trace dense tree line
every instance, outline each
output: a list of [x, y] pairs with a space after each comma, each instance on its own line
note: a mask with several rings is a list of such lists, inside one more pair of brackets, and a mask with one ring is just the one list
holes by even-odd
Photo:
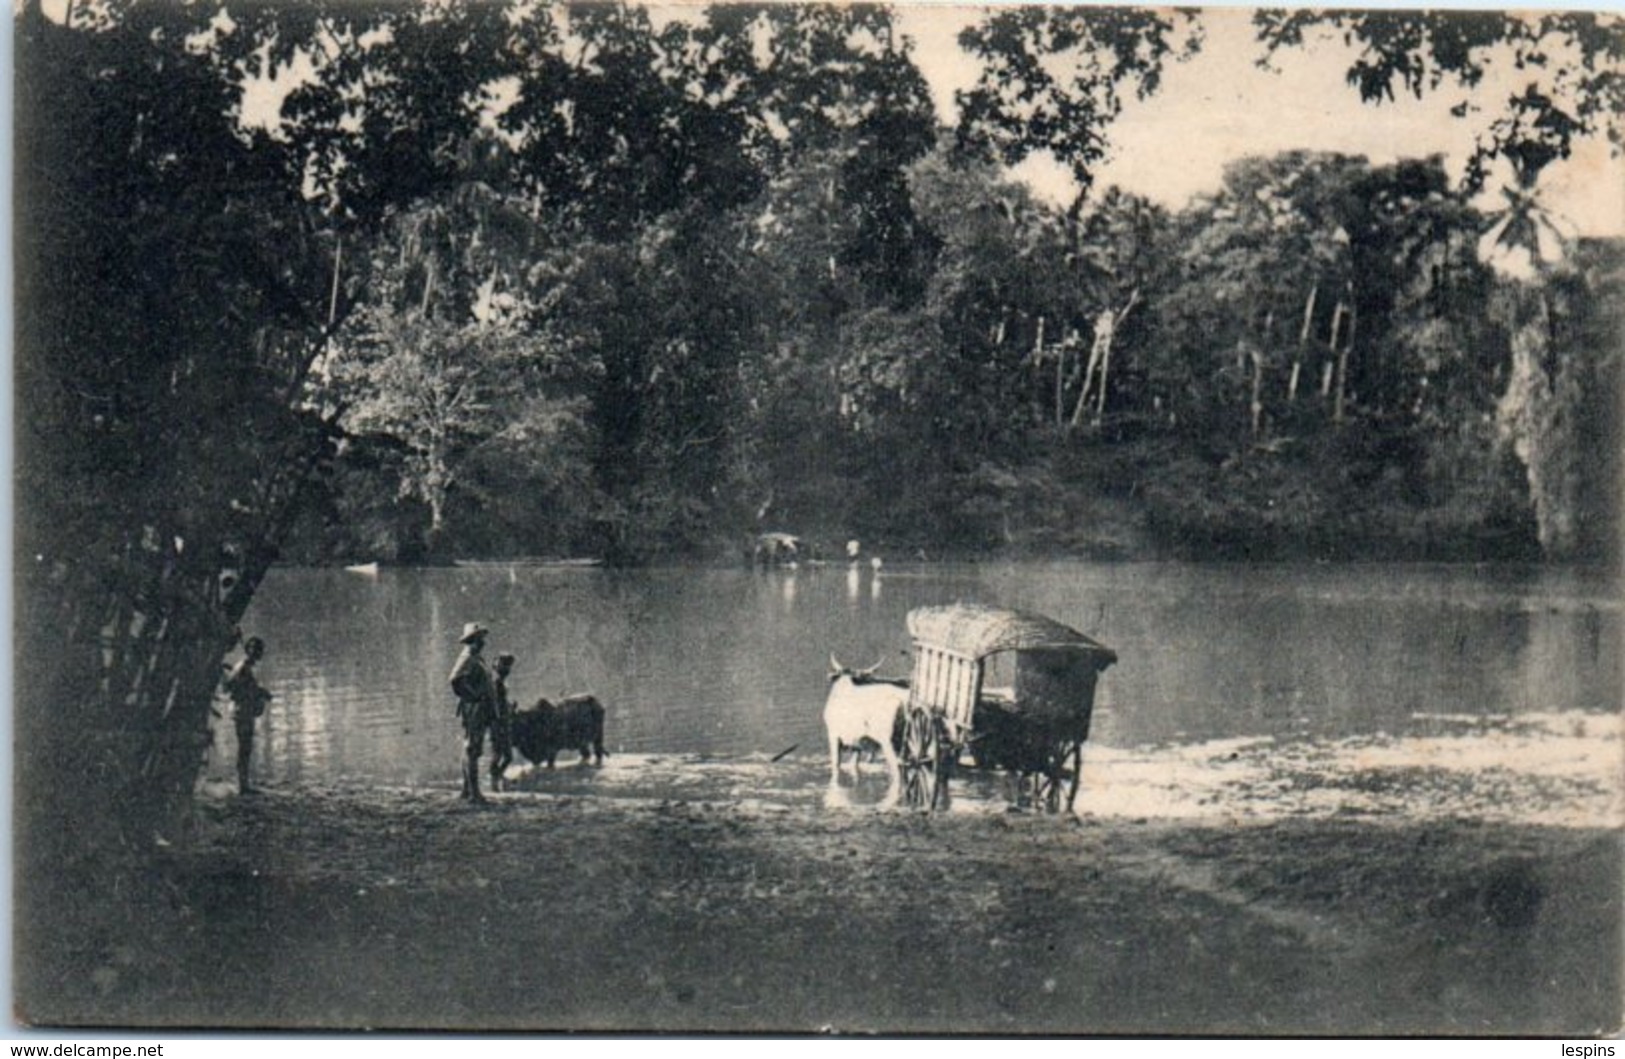
[[[1296, 153], [1235, 163], [1220, 191], [1174, 215], [1116, 189], [1085, 198], [1125, 92], [1154, 92], [1164, 66], [1200, 45], [1199, 26], [1186, 14], [1025, 8], [991, 15], [963, 35], [984, 74], [963, 96], [960, 126], [941, 129], [918, 71], [886, 8], [727, 8], [657, 27], [641, 11], [594, 7], [546, 21], [538, 51], [509, 73], [519, 87], [454, 154], [473, 158], [437, 197], [419, 197], [382, 231], [359, 325], [338, 339], [330, 390], [350, 397], [352, 446], [324, 509], [297, 542], [307, 559], [587, 552], [617, 561], [732, 552], [753, 530], [785, 528], [833, 539], [863, 533], [915, 554], [1022, 548], [1131, 553], [1595, 555], [1611, 539], [1610, 466], [1586, 465], [1563, 438], [1539, 386], [1507, 405], [1528, 285], [1496, 277], [1479, 245], [1494, 222], [1467, 205], [1495, 157], [1517, 160], [1519, 195], [1497, 226], [1504, 241], [1539, 246], [1534, 178], [1579, 135], [1607, 130], [1596, 100], [1614, 88], [1601, 67], [1618, 37], [1583, 24], [1324, 17], [1366, 45], [1349, 76], [1369, 98], [1474, 79], [1475, 47], [1580, 41], [1577, 114], [1566, 121], [1545, 95], [1533, 131], [1508, 131], [1532, 96], [1487, 130], [1465, 186], [1453, 187], [1439, 158], [1375, 167], [1358, 158]], [[1037, 201], [1000, 167], [1040, 151], [1067, 162], [1080, 194], [1063, 208]], [[1608, 343], [1541, 355], [1585, 372], [1565, 394], [1606, 392], [1618, 370]], [[1606, 291], [1610, 257], [1604, 248], [1566, 261], [1536, 286]], [[1264, 12], [1257, 21], [1268, 49], [1300, 43], [1310, 20]], [[1565, 327], [1605, 329], [1610, 300], [1563, 297]], [[306, 100], [348, 91], [339, 72], [301, 92]], [[439, 409], [419, 391], [431, 381], [462, 404]], [[420, 233], [434, 223], [459, 236], [427, 245]], [[1437, 69], [1416, 72], [1422, 45]]]
[[[1360, 158], [1304, 153], [1236, 162], [1218, 191], [1176, 213], [1090, 182], [1125, 94], [1155, 92], [1164, 66], [1200, 45], [1196, 18], [1150, 11], [1023, 8], [989, 11], [961, 40], [983, 72], [945, 128], [891, 10], [878, 6], [725, 5], [667, 21], [622, 5], [301, 2], [237, 5], [77, 0], [51, 18], [34, 2], [17, 11], [17, 244], [18, 722], [23, 813], [55, 813], [71, 826], [33, 832], [40, 844], [107, 824], [139, 845], [192, 788], [220, 663], [260, 579], [277, 556], [410, 559], [526, 553], [596, 554], [618, 562], [730, 552], [759, 528], [875, 538], [910, 552], [1015, 550], [1597, 555], [1617, 510], [1618, 248], [1593, 244], [1542, 257], [1533, 279], [1504, 280], [1487, 263], [1483, 238], [1541, 246], [1537, 176], [1579, 136], [1615, 131], [1619, 26], [1598, 16], [1417, 25], [1324, 16], [1365, 49], [1352, 74], [1368, 94], [1388, 70], [1417, 92], [1472, 78], [1480, 48], [1511, 41], [1539, 66], [1539, 41], [1560, 41], [1574, 93], [1519, 97], [1487, 127], [1484, 158], [1514, 158], [1519, 172], [1505, 217], [1480, 217], [1434, 158], [1374, 167]], [[1002, 165], [1043, 151], [1072, 169], [1080, 196], [1054, 207], [1007, 178]], [[245, 92], [288, 69], [306, 70], [268, 125], [245, 120]], [[46, 770], [88, 752], [92, 789], [60, 799]], [[1311, 26], [1265, 12], [1259, 23], [1267, 48], [1296, 46]]]
[[785, 528], [834, 540], [859, 533], [915, 555], [1003, 548], [1128, 553], [1443, 556], [1600, 554], [1613, 528], [1604, 485], [1616, 468], [1566, 429], [1614, 430], [1603, 395], [1617, 383], [1613, 247], [1585, 247], [1535, 285], [1498, 277], [1478, 248], [1493, 219], [1474, 210], [1435, 157], [1375, 167], [1361, 158], [1302, 152], [1235, 162], [1218, 191], [1174, 214], [1114, 188], [1075, 212], [1038, 201], [991, 162], [936, 131], [917, 113], [917, 145], [887, 164], [898, 186], [882, 210], [871, 205], [878, 177], [849, 181], [851, 157], [815, 149], [744, 201], [712, 209], [687, 203], [619, 238], [573, 233], [484, 185], [464, 184], [394, 220], [379, 248], [365, 304], [338, 338], [320, 392], [347, 400], [350, 445], [306, 556], [417, 560], [438, 555], [595, 554], [618, 561], [733, 553], [754, 531]]

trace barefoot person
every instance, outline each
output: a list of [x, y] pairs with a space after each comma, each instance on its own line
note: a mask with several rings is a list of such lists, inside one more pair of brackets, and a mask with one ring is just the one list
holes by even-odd
[[238, 743], [237, 766], [240, 794], [253, 794], [249, 779], [249, 775], [256, 721], [263, 714], [272, 696], [257, 680], [253, 667], [264, 657], [265, 648], [264, 641], [258, 637], [249, 637], [244, 644], [244, 656], [225, 679], [224, 686], [233, 702], [233, 720]]
[[482, 653], [489, 631], [477, 623], [465, 624], [460, 643], [464, 645], [450, 676], [450, 684], [458, 700], [457, 713], [462, 722], [465, 736], [465, 748], [461, 797], [478, 804], [485, 801], [479, 789], [479, 760], [483, 752], [486, 733], [498, 717], [495, 678]]
[[511, 672], [515, 661], [515, 655], [504, 653], [498, 655], [494, 672], [495, 712], [491, 728], [492, 738], [491, 787], [493, 791], [502, 789], [505, 772], [513, 760], [512, 719], [514, 707], [507, 690], [506, 679]]

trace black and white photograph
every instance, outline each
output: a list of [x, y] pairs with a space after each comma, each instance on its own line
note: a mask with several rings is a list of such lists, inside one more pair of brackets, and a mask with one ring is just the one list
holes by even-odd
[[516, 0], [13, 0], [11, 1030], [42, 1035], [124, 1032], [1291, 1038], [1611, 1038], [1625, 1029], [1625, 643], [1621, 585], [1625, 304], [1625, 15], [1610, 10], [1469, 10]]

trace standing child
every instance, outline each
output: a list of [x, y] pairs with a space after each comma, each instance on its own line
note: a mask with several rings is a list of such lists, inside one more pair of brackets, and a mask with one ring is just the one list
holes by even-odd
[[515, 655], [504, 653], [498, 655], [495, 667], [494, 681], [496, 709], [492, 725], [492, 739], [491, 786], [493, 791], [502, 789], [506, 769], [513, 761], [512, 736], [512, 720], [514, 707], [507, 690], [506, 680], [514, 665]]
[[252, 794], [249, 776], [256, 720], [263, 715], [272, 695], [257, 680], [254, 669], [265, 653], [264, 641], [258, 637], [249, 637], [244, 644], [244, 656], [225, 679], [224, 686], [233, 701], [233, 718], [238, 744], [237, 769], [240, 794]]

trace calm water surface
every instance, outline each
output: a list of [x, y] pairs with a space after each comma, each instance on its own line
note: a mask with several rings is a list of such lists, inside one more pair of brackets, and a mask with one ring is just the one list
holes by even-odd
[[[1587, 571], [1470, 566], [1094, 564], [1048, 563], [887, 566], [881, 574], [835, 566], [788, 571], [679, 568], [636, 571], [508, 565], [359, 573], [285, 568], [268, 578], [243, 625], [270, 645], [261, 676], [277, 695], [255, 754], [260, 774], [284, 782], [350, 779], [412, 784], [456, 781], [458, 732], [447, 680], [462, 623], [475, 619], [494, 629], [489, 649], [519, 656], [510, 685], [520, 702], [591, 690], [607, 705], [610, 752], [756, 754], [822, 746], [821, 709], [828, 655], [903, 676], [909, 669], [904, 615], [916, 605], [977, 601], [1042, 611], [1093, 636], [1121, 655], [1100, 684], [1093, 742], [1117, 746], [1238, 736], [1325, 736], [1414, 730], [1432, 715], [1618, 710], [1621, 703], [1621, 605], [1615, 584]], [[229, 771], [230, 736], [224, 734], [213, 772]]]

